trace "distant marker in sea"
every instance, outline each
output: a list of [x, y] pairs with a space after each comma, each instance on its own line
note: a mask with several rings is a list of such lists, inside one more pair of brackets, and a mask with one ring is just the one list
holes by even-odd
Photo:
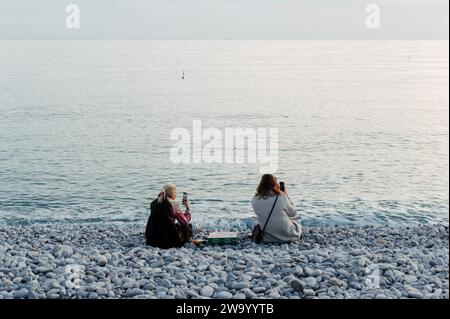
[[184, 69], [182, 72], [182, 78], [184, 81], [185, 76]]

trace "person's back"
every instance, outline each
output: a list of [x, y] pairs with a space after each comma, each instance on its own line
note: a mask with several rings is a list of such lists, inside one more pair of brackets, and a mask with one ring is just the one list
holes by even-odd
[[301, 227], [297, 222], [293, 220], [298, 214], [286, 195], [274, 195], [273, 196], [269, 196], [265, 198], [256, 196], [252, 199], [252, 206], [257, 217], [257, 220], [262, 230], [269, 216], [270, 211], [274, 203], [277, 196], [279, 197], [273, 209], [273, 211], [262, 236], [264, 242], [278, 242], [280, 243], [293, 241], [299, 239], [301, 234]]
[[145, 233], [147, 244], [156, 247], [163, 248], [180, 247], [190, 240], [192, 233], [192, 226], [190, 223], [191, 216], [189, 207], [189, 203], [186, 198], [185, 204], [187, 212], [183, 213], [176, 199], [176, 188], [174, 184], [169, 184], [164, 187], [164, 191], [159, 194], [158, 198], [153, 201], [150, 206], [151, 213], [148, 220]]
[[[301, 235], [301, 225], [293, 219], [298, 215], [286, 192], [281, 191], [275, 176], [268, 174], [262, 176], [261, 181], [257, 188], [257, 192], [252, 200], [252, 207], [257, 217], [257, 221], [263, 231], [261, 239], [265, 242], [278, 242], [276, 243], [290, 242], [299, 239]], [[273, 211], [271, 212], [273, 206]]]
[[151, 213], [148, 220], [146, 230], [146, 238], [147, 244], [155, 247], [164, 248], [176, 247], [180, 246], [180, 242], [174, 221], [172, 220], [170, 216], [172, 208], [170, 203], [166, 200], [159, 203], [157, 198], [150, 204]]

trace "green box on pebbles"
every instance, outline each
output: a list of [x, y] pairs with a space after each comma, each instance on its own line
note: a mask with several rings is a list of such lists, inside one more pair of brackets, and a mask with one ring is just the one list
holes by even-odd
[[207, 240], [208, 244], [237, 244], [238, 242], [238, 237], [239, 233], [237, 232], [213, 232], [208, 235], [208, 236]]

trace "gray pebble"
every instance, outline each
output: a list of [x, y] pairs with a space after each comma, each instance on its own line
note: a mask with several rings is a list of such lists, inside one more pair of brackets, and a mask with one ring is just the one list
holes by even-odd
[[133, 297], [139, 295], [143, 295], [145, 293], [144, 290], [137, 288], [132, 288], [127, 290], [126, 295], [128, 297]]
[[339, 287], [343, 285], [343, 282], [339, 279], [335, 277], [334, 277], [330, 279], [329, 282], [331, 285]]
[[97, 255], [96, 258], [96, 262], [98, 266], [102, 267], [106, 266], [107, 262], [108, 262], [106, 257], [102, 255]]
[[[302, 282], [296, 279], [295, 279], [293, 280], [292, 280], [290, 284], [293, 289], [298, 292], [302, 292], [304, 291], [304, 287], [302, 283], [300, 283]], [[264, 288], [263, 292], [265, 290]], [[256, 292], [255, 289], [254, 291]]]
[[410, 288], [408, 291], [408, 296], [409, 298], [422, 299], [424, 297], [422, 293], [418, 290], [414, 288]]
[[310, 289], [305, 289], [303, 292], [305, 296], [309, 297], [310, 296], [315, 296], [315, 294], [316, 294], [314, 290]]
[[210, 286], [207, 286], [203, 287], [200, 291], [200, 295], [204, 296], [205, 297], [209, 297], [213, 296], [214, 292], [214, 289]]
[[18, 298], [22, 299], [23, 298], [27, 298], [28, 296], [29, 291], [25, 288], [22, 288], [14, 292], [14, 298]]
[[230, 292], [226, 291], [221, 291], [219, 292], [214, 295], [214, 299], [231, 299], [233, 296]]
[[237, 289], [238, 290], [248, 288], [250, 287], [250, 284], [247, 282], [237, 282], [232, 285], [233, 289]]
[[304, 279], [304, 286], [308, 287], [309, 288], [315, 288], [318, 284], [317, 279], [314, 277], [308, 277]]

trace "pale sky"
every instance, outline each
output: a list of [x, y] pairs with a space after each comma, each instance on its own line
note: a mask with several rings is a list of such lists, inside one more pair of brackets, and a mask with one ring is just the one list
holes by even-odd
[[[0, 39], [168, 39], [335, 39], [449, 39], [449, 0], [252, 0], [66, 0], [0, 0]], [[66, 17], [65, 6], [71, 3], [77, 4], [80, 9], [80, 29], [67, 29], [65, 23]], [[380, 7], [380, 29], [370, 29], [366, 27], [366, 6], [373, 3]]]

